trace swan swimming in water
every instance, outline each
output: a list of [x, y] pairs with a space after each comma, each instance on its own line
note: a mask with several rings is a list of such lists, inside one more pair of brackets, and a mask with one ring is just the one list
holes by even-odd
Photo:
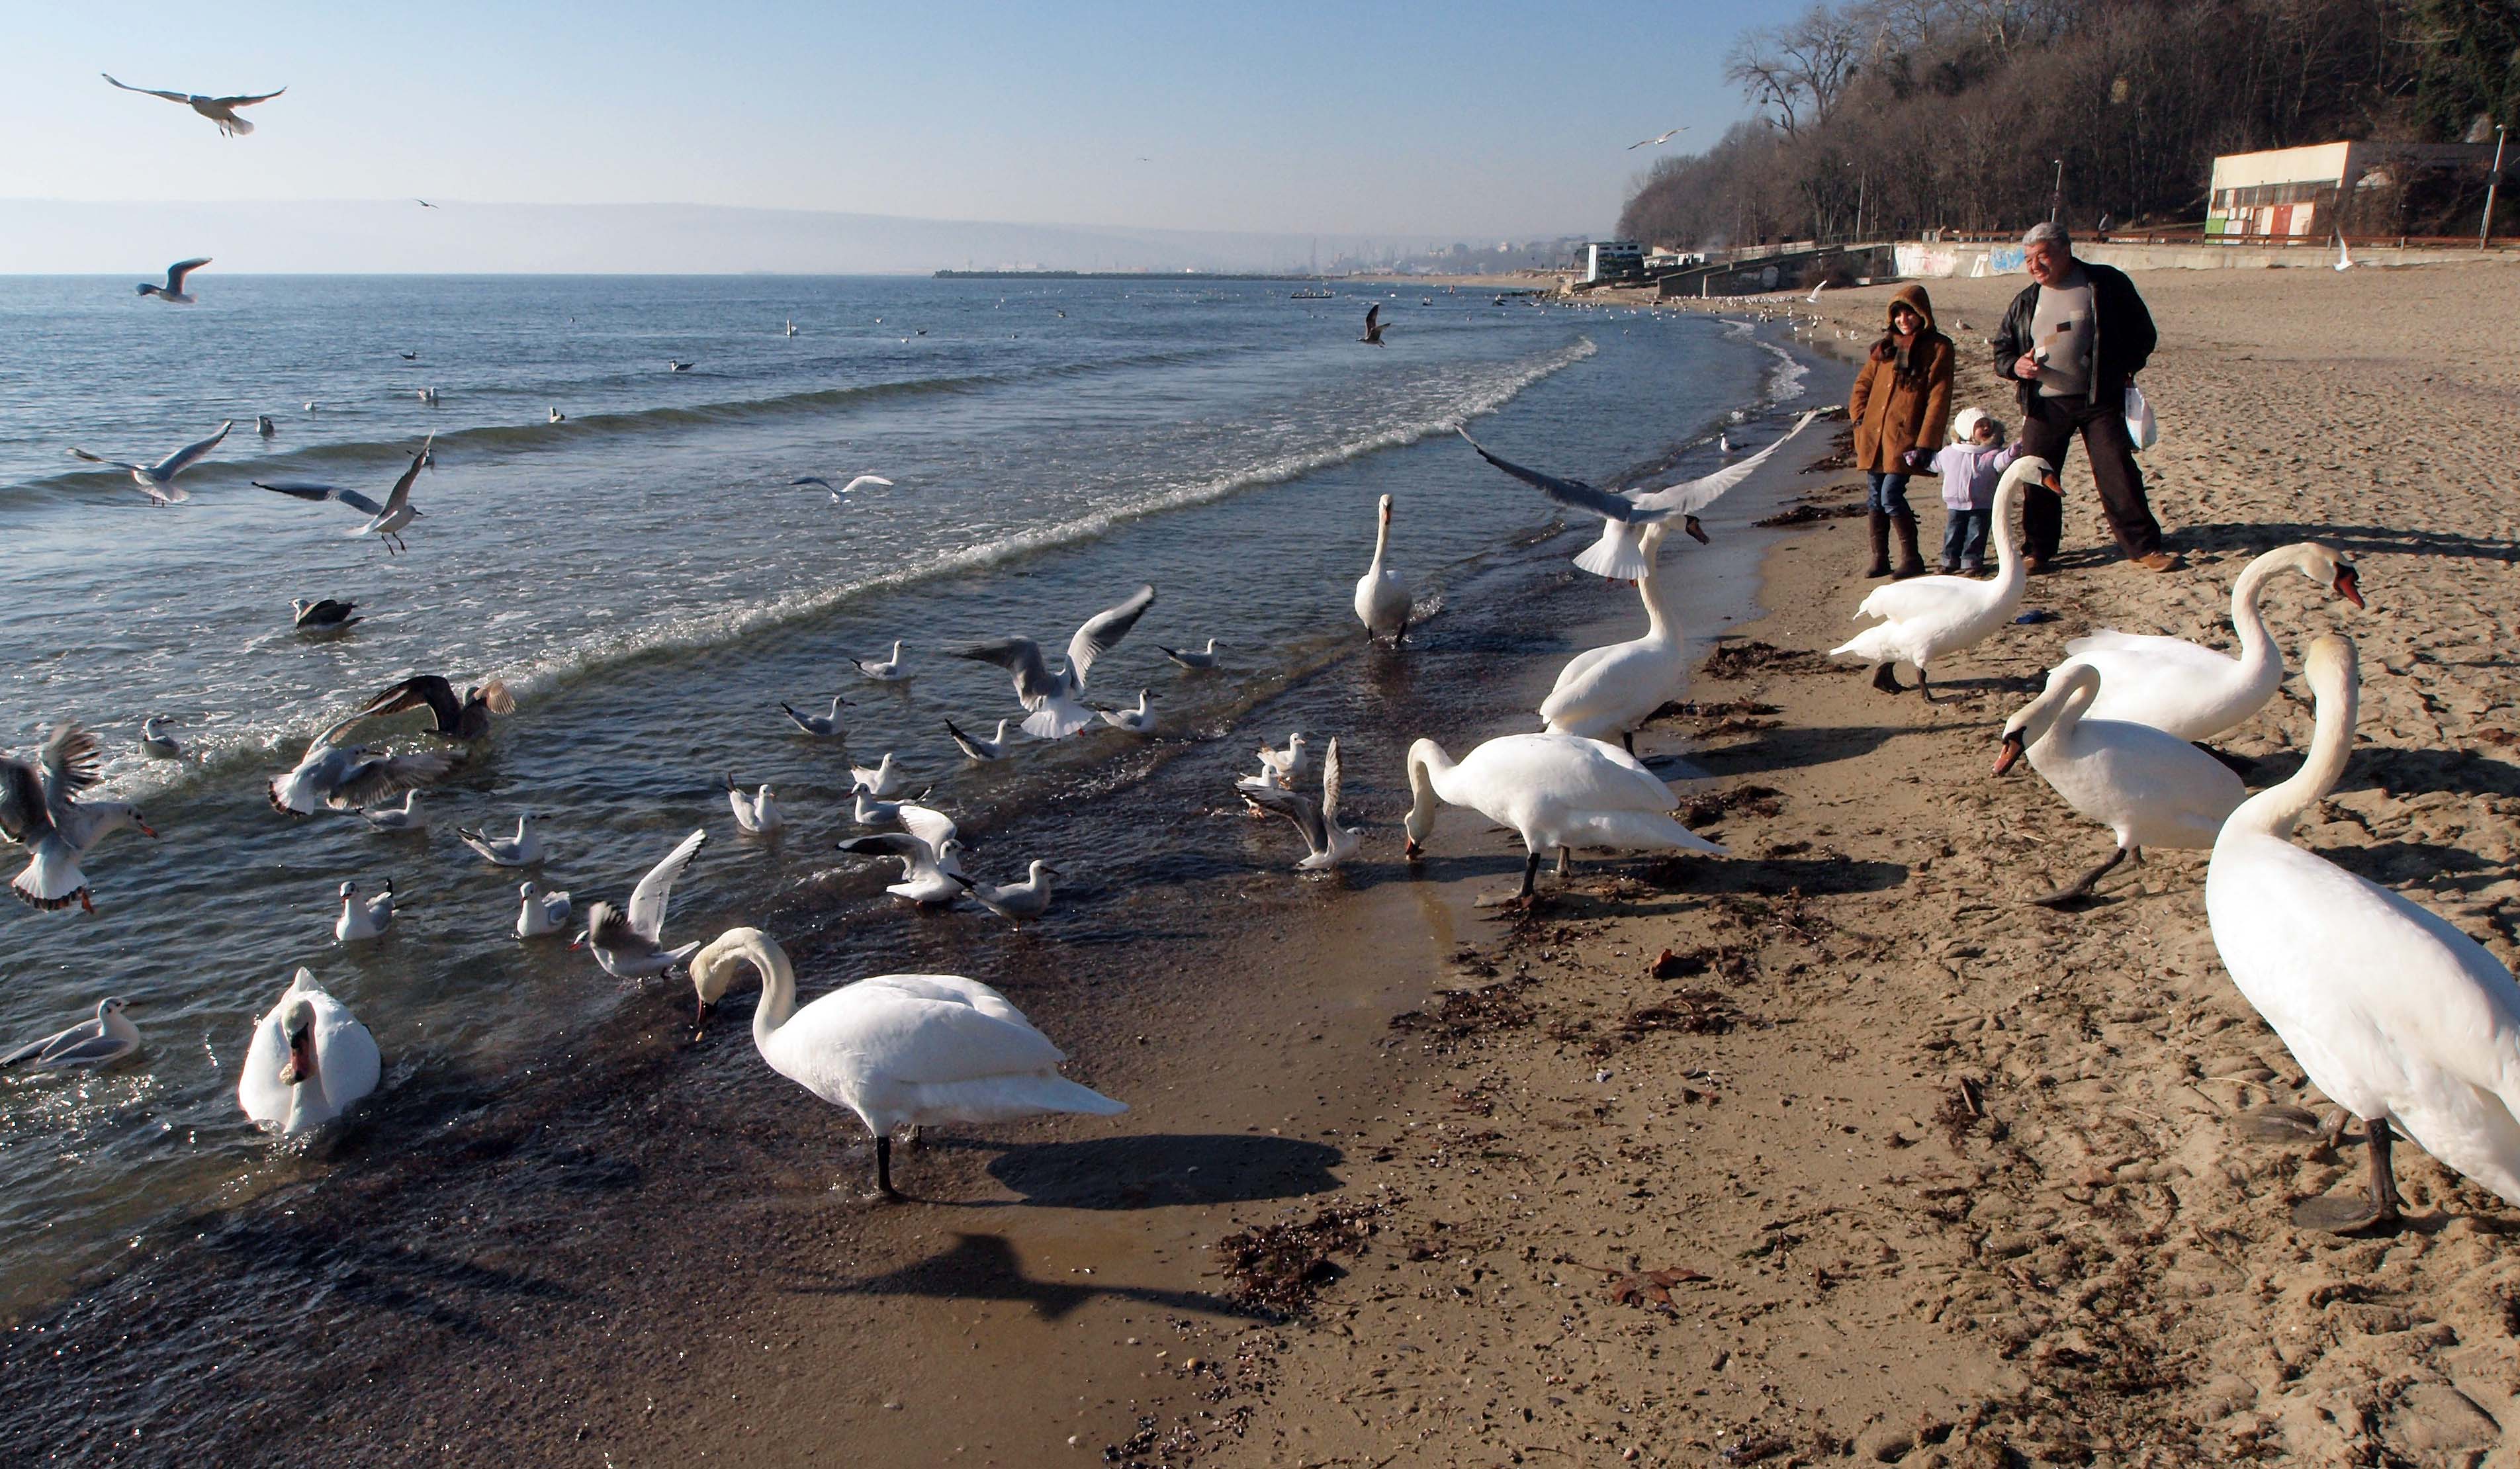
[[1385, 559], [1394, 508], [1393, 496], [1385, 493], [1379, 497], [1376, 537], [1373, 556], [1365, 574], [1357, 581], [1354, 599], [1355, 612], [1367, 631], [1369, 642], [1388, 635], [1396, 648], [1406, 637], [1413, 608], [1411, 585], [1402, 573], [1386, 565]]
[[891, 1139], [896, 1131], [949, 1123], [993, 1123], [1056, 1112], [1117, 1116], [1127, 1106], [1057, 1074], [1067, 1057], [998, 992], [984, 984], [953, 975], [885, 974], [860, 979], [797, 1007], [793, 970], [782, 947], [760, 930], [740, 926], [709, 943], [692, 960], [693, 980], [702, 1014], [725, 995], [739, 963], [753, 967], [763, 987], [752, 1024], [756, 1048], [771, 1068], [826, 1101], [852, 1110], [874, 1135], [878, 1191], [886, 1199], [900, 1200], [890, 1176]]
[[352, 1014], [317, 984], [310, 970], [300, 966], [279, 1002], [257, 1021], [241, 1070], [238, 1093], [243, 1111], [256, 1124], [283, 1136], [296, 1135], [333, 1120], [375, 1091], [381, 1077], [381, 1056], [373, 1036]]

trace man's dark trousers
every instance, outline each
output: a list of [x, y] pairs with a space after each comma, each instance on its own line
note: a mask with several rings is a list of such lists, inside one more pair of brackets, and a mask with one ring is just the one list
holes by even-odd
[[[2043, 459], [2061, 472], [2064, 453], [2072, 437], [2079, 431], [2106, 519], [2119, 546], [2129, 558], [2138, 558], [2161, 550], [2161, 529], [2152, 514], [2121, 405], [2094, 406], [2087, 395], [2032, 396], [2020, 436], [2023, 454]], [[2055, 556], [2062, 532], [2062, 498], [2034, 482], [2024, 487], [2023, 521], [2028, 555], [2047, 560]]]

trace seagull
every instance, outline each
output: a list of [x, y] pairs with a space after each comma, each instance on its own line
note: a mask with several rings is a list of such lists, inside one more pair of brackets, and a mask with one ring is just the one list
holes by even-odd
[[1290, 788], [1293, 778], [1303, 772], [1307, 762], [1307, 737], [1300, 732], [1290, 733], [1289, 743], [1282, 749], [1273, 749], [1263, 744], [1256, 753], [1264, 771], [1261, 776], [1247, 779], [1243, 783], [1247, 786], [1255, 780], [1268, 781], [1282, 788]]
[[428, 406], [437, 406], [439, 402], [439, 394], [437, 389], [432, 386], [425, 386], [416, 390], [418, 400], [423, 404]]
[[956, 879], [961, 872], [960, 859], [965, 850], [952, 821], [931, 808], [904, 803], [897, 810], [904, 830], [842, 839], [837, 848], [860, 855], [897, 857], [903, 864], [903, 880], [885, 888], [888, 893], [921, 906], [952, 903], [965, 890]]
[[323, 810], [351, 811], [442, 777], [451, 767], [445, 756], [428, 751], [396, 755], [386, 748], [343, 743], [348, 732], [369, 716], [362, 709], [317, 734], [295, 767], [270, 779], [267, 792], [274, 809], [288, 815], [313, 815]]
[[374, 829], [385, 832], [410, 833], [424, 833], [428, 829], [429, 819], [418, 806], [418, 789], [405, 791], [404, 801], [400, 806], [382, 805], [361, 808], [358, 814]]
[[1028, 713], [1020, 728], [1036, 738], [1062, 738], [1092, 724], [1095, 714], [1078, 700], [1093, 662], [1116, 645], [1155, 600], [1154, 588], [1145, 585], [1127, 601], [1095, 614], [1076, 630], [1066, 647], [1066, 667], [1056, 674], [1049, 669], [1038, 644], [1028, 638], [1010, 637], [963, 650], [956, 656], [997, 664], [1012, 672], [1017, 697]]
[[676, 359], [669, 359], [668, 366], [670, 372], [681, 373], [690, 371], [697, 363]]
[[890, 658], [876, 662], [852, 658], [852, 663], [865, 677], [881, 682], [905, 682], [914, 676], [904, 669], [901, 654], [904, 644], [897, 640], [893, 643]]
[[831, 700], [831, 712], [827, 715], [811, 715], [800, 712], [783, 701], [780, 706], [802, 733], [820, 737], [843, 736], [845, 733], [838, 716], [838, 710], [848, 702], [835, 693]]
[[1362, 828], [1343, 827], [1338, 824], [1341, 771], [1338, 741], [1332, 737], [1325, 754], [1322, 796], [1318, 803], [1307, 795], [1269, 785], [1238, 784], [1238, 789], [1252, 806], [1289, 818], [1305, 840], [1309, 854], [1297, 865], [1303, 870], [1328, 869], [1356, 856], [1361, 847]]
[[302, 405], [303, 411], [309, 414], [314, 414], [320, 411], [321, 406], [317, 400], [307, 400]]
[[765, 836], [777, 833], [784, 824], [784, 819], [775, 802], [773, 787], [767, 783], [760, 785], [754, 795], [746, 797], [730, 773], [724, 779], [730, 806], [739, 829], [744, 833]]
[[981, 739], [963, 731], [949, 719], [945, 722], [949, 734], [970, 759], [982, 761], [994, 761], [1008, 758], [1011, 752], [1007, 734], [1010, 720], [1002, 717], [998, 722], [995, 737], [987, 739]]
[[1051, 878], [1061, 875], [1060, 871], [1046, 861], [1034, 860], [1028, 866], [1026, 879], [1018, 884], [1000, 885], [982, 883], [956, 870], [948, 875], [967, 891], [969, 897], [987, 911], [1007, 919], [1019, 929], [1022, 922], [1040, 917], [1047, 912], [1052, 894]]
[[877, 800], [867, 787], [862, 784], [853, 784], [850, 793], [853, 801], [852, 818], [856, 824], [867, 827], [889, 827], [898, 825], [900, 810], [904, 802]]
[[1807, 298], [1808, 302], [1816, 303], [1826, 284], [1825, 277], [1821, 281], [1816, 283], [1810, 294]]
[[521, 940], [557, 933], [570, 911], [569, 893], [565, 892], [545, 892], [533, 881], [525, 881], [518, 885], [520, 909], [516, 926], [517, 936]]
[[701, 946], [697, 942], [671, 950], [662, 947], [662, 926], [672, 886], [706, 840], [705, 828], [694, 830], [639, 881], [630, 898], [626, 914], [608, 902], [598, 901], [588, 909], [588, 926], [571, 942], [571, 949], [591, 948], [604, 971], [619, 979], [635, 979], [662, 973], [687, 960]]
[[425, 707], [431, 712], [435, 727], [426, 732], [445, 739], [469, 741], [484, 738], [489, 732], [491, 714], [506, 715], [515, 711], [515, 700], [504, 682], [495, 678], [469, 690], [459, 702], [449, 682], [440, 675], [423, 674], [401, 682], [378, 693], [359, 712], [359, 717], [375, 717]]
[[1654, 137], [1629, 145], [1626, 152], [1648, 146], [1660, 146], [1680, 132], [1688, 130], [1688, 125], [1683, 125], [1666, 131]]
[[433, 203], [424, 199], [419, 199], [415, 196], [415, 202], [419, 203], [422, 207], [435, 209], [439, 207]]
[[337, 942], [344, 944], [372, 940], [381, 936], [390, 925], [394, 917], [393, 884], [389, 878], [375, 898], [363, 900], [358, 897], [356, 883], [345, 881], [339, 885], [338, 894], [342, 908], [334, 929]]
[[237, 115], [235, 109], [266, 102], [286, 92], [286, 87], [269, 94], [224, 97], [213, 97], [130, 86], [120, 82], [107, 73], [101, 73], [109, 83], [119, 89], [143, 93], [187, 106], [215, 124], [224, 136], [234, 137], [249, 134], [255, 129], [251, 122]]
[[185, 447], [151, 466], [106, 459], [74, 446], [68, 452], [79, 460], [125, 469], [155, 505], [178, 503], [190, 499], [189, 492], [172, 483], [176, 476], [202, 459], [226, 437], [233, 425], [229, 420], [211, 436]]
[[309, 501], [336, 501], [371, 517], [366, 523], [347, 534], [354, 536], [376, 535], [390, 554], [407, 549], [400, 532], [423, 513], [410, 505], [410, 491], [421, 469], [431, 463], [432, 432], [412, 458], [412, 463], [397, 479], [382, 505], [358, 492], [314, 482], [250, 482], [256, 487]]
[[416, 361], [419, 355], [416, 351], [399, 351], [397, 355], [405, 362]]
[[142, 753], [151, 758], [167, 760], [180, 759], [183, 753], [180, 743], [165, 732], [165, 727], [172, 722], [172, 716], [157, 715], [144, 720], [138, 745]]
[[1379, 304], [1370, 305], [1365, 324], [1365, 333], [1358, 340], [1363, 343], [1380, 346], [1385, 345], [1382, 338], [1384, 325], [1378, 320]]
[[787, 320], [785, 334], [790, 338], [798, 334], [797, 329], [791, 318]]
[[293, 599], [292, 602], [293, 629], [305, 633], [330, 633], [341, 631], [366, 619], [352, 614], [356, 602], [328, 598], [317, 600]]
[[97, 782], [101, 748], [92, 733], [68, 720], [49, 732], [34, 763], [0, 756], [0, 832], [28, 850], [30, 862], [12, 883], [12, 891], [28, 905], [54, 912], [76, 900], [87, 913], [95, 912], [81, 863], [87, 852], [106, 836], [128, 825], [156, 837], [137, 807], [127, 802], [79, 803], [74, 794]]
[[2332, 267], [2335, 271], [2344, 272], [2350, 271], [2354, 265], [2347, 243], [2340, 231], [2336, 233], [2335, 238], [2338, 248], [2338, 257]]
[[1218, 641], [1210, 636], [1203, 650], [1178, 649], [1158, 645], [1158, 649], [1169, 659], [1184, 669], [1195, 671], [1211, 670], [1219, 666]]
[[277, 431], [276, 424], [269, 415], [258, 415], [256, 421], [256, 433], [266, 439], [275, 438]]
[[891, 487], [895, 483], [887, 478], [864, 472], [853, 477], [840, 487], [833, 488], [827, 479], [816, 475], [799, 476], [789, 481], [790, 487], [812, 486], [824, 488], [831, 493], [832, 504], [843, 504], [845, 496], [869, 485]]
[[0, 1054], [0, 1069], [22, 1066], [36, 1070], [102, 1067], [127, 1054], [139, 1046], [139, 1033], [125, 1014], [127, 1002], [117, 997], [100, 1001], [93, 1018]]
[[566, 415], [562, 414], [556, 406], [550, 406], [547, 411], [547, 422], [552, 424], [558, 424], [566, 422]]
[[887, 750], [875, 768], [851, 764], [850, 773], [854, 784], [865, 787], [870, 794], [879, 798], [891, 795], [900, 790], [905, 782], [897, 770], [893, 753]]
[[465, 844], [495, 866], [514, 868], [532, 866], [542, 861], [544, 855], [541, 837], [534, 825], [536, 819], [532, 812], [518, 816], [516, 837], [509, 839], [487, 837], [481, 830], [458, 828], [459, 836]]
[[1153, 735], [1156, 723], [1151, 692], [1142, 688], [1136, 709], [1096, 710], [1105, 723], [1129, 733], [1141, 735]]
[[1719, 455], [1729, 458], [1732, 452], [1729, 439], [1729, 432], [1719, 432]]
[[164, 285], [143, 282], [137, 285], [136, 293], [142, 296], [156, 296], [168, 304], [181, 305], [194, 305], [197, 298], [185, 290], [186, 278], [195, 270], [211, 262], [209, 257], [198, 257], [178, 262], [168, 267]]

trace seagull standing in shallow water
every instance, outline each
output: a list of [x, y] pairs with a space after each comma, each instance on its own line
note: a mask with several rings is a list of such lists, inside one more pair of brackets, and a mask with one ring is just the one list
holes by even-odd
[[1289, 818], [1306, 841], [1308, 854], [1297, 866], [1308, 870], [1327, 869], [1354, 857], [1361, 848], [1361, 828], [1342, 827], [1339, 824], [1341, 771], [1338, 741], [1333, 737], [1325, 753], [1322, 796], [1318, 802], [1303, 794], [1267, 784], [1238, 783], [1238, 788], [1245, 800], [1257, 808]]
[[195, 304], [197, 298], [185, 290], [186, 279], [194, 271], [210, 263], [210, 257], [199, 257], [178, 262], [167, 267], [164, 285], [144, 282], [137, 285], [136, 293], [142, 296], [156, 296], [168, 304], [183, 305]]
[[862, 855], [897, 857], [904, 865], [903, 880], [887, 887], [885, 891], [908, 902], [925, 906], [949, 904], [962, 894], [960, 859], [964, 851], [953, 821], [930, 808], [905, 803], [896, 810], [904, 830], [843, 839], [837, 845], [840, 850]]
[[182, 448], [154, 465], [145, 466], [134, 463], [109, 460], [75, 447], [68, 451], [76, 459], [127, 470], [136, 484], [158, 505], [178, 503], [190, 499], [189, 493], [173, 483], [175, 477], [203, 458], [226, 437], [233, 425], [229, 420], [212, 436]]
[[157, 97], [189, 107], [198, 113], [214, 122], [224, 136], [234, 137], [249, 134], [255, 129], [253, 123], [236, 114], [236, 109], [268, 101], [286, 92], [286, 87], [267, 94], [222, 97], [214, 97], [131, 86], [120, 82], [107, 73], [100, 73], [114, 87]]
[[1022, 922], [1041, 917], [1049, 907], [1052, 894], [1052, 878], [1062, 874], [1047, 861], [1035, 860], [1029, 863], [1025, 881], [1013, 884], [996, 885], [980, 882], [958, 871], [948, 874], [966, 890], [971, 899], [989, 912], [1008, 920], [1019, 929]]

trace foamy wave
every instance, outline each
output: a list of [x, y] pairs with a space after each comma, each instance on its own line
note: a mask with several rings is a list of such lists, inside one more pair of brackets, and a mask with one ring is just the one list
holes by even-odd
[[1763, 341], [1759, 344], [1778, 359], [1777, 365], [1771, 369], [1764, 381], [1767, 401], [1772, 404], [1787, 402], [1805, 395], [1804, 381], [1810, 371], [1809, 365], [1799, 361], [1787, 350], [1772, 342]]

